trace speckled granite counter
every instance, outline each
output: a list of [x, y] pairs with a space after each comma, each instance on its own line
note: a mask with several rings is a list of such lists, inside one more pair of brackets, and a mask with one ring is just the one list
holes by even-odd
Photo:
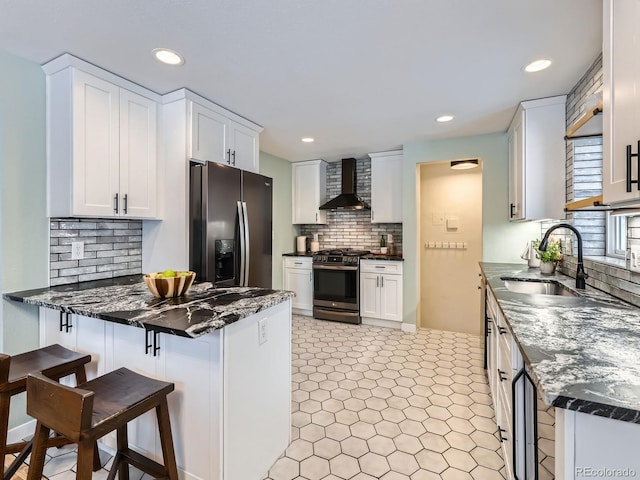
[[314, 253], [310, 252], [292, 252], [290, 253], [286, 253], [282, 254], [283, 256], [296, 257], [313, 257], [314, 255]]
[[62, 286], [3, 294], [4, 298], [72, 313], [154, 330], [187, 337], [196, 337], [220, 328], [290, 299], [294, 296], [293, 292], [246, 287], [213, 288], [213, 284], [208, 282], [195, 283], [183, 297], [163, 299], [155, 298], [146, 287], [140, 275], [106, 280], [80, 283]]
[[565, 297], [516, 293], [507, 290], [501, 277], [554, 279], [575, 291], [575, 279], [561, 274], [541, 275], [538, 269], [528, 269], [526, 264], [510, 264], [480, 263], [481, 268], [505, 318], [510, 327], [543, 398], [549, 405], [634, 423], [640, 422], [640, 309], [590, 287], [579, 293], [580, 297]]
[[393, 261], [404, 261], [403, 257], [400, 255], [375, 254], [374, 254], [373, 253], [366, 255], [365, 255], [361, 257], [361, 259], [370, 260]]

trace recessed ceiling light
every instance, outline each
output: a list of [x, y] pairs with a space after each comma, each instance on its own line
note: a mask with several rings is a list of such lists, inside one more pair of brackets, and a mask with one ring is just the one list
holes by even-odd
[[436, 118], [436, 121], [442, 123], [452, 121], [455, 117], [452, 115], [443, 115]]
[[532, 62], [525, 67], [524, 70], [529, 73], [541, 71], [547, 68], [551, 65], [551, 61], [547, 59], [541, 59]]
[[305, 143], [310, 143], [314, 142], [314, 138], [310, 137], [305, 137], [300, 140]]
[[182, 66], [185, 62], [183, 58], [180, 54], [173, 50], [164, 48], [157, 48], [152, 51], [155, 58], [159, 61], [166, 64], [176, 66]]

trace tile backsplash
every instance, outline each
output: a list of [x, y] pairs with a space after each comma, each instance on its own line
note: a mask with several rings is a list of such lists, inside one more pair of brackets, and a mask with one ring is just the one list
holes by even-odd
[[[126, 220], [58, 218], [51, 218], [50, 223], [50, 285], [52, 286], [142, 273], [142, 221]], [[72, 260], [72, 242], [84, 242], [84, 258], [80, 260]]]
[[[398, 253], [402, 251], [402, 223], [381, 224], [371, 223], [371, 211], [342, 211], [327, 211], [327, 225], [299, 225], [299, 234], [312, 237], [314, 233], [319, 233], [320, 249], [343, 248], [365, 249], [373, 251], [380, 250], [380, 236], [393, 235], [394, 245]], [[370, 205], [371, 201], [371, 160], [368, 158], [356, 160], [356, 192], [361, 199]], [[341, 161], [328, 164], [326, 181], [327, 189], [327, 200], [334, 198], [341, 193]]]

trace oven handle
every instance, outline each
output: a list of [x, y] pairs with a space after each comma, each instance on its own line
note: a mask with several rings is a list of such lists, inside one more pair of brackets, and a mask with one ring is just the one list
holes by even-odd
[[342, 266], [322, 265], [318, 265], [314, 264], [313, 269], [326, 270], [330, 270], [351, 271], [357, 271], [359, 267], [355, 266]]

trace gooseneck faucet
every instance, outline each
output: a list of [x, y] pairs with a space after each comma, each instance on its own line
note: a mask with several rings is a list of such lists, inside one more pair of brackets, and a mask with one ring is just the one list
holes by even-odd
[[566, 228], [573, 231], [576, 235], [578, 243], [578, 261], [576, 275], [576, 289], [585, 289], [586, 280], [588, 277], [584, 270], [583, 259], [583, 242], [581, 234], [573, 225], [562, 223], [553, 226], [546, 231], [537, 250], [543, 251], [547, 250], [550, 233], [559, 228]]

